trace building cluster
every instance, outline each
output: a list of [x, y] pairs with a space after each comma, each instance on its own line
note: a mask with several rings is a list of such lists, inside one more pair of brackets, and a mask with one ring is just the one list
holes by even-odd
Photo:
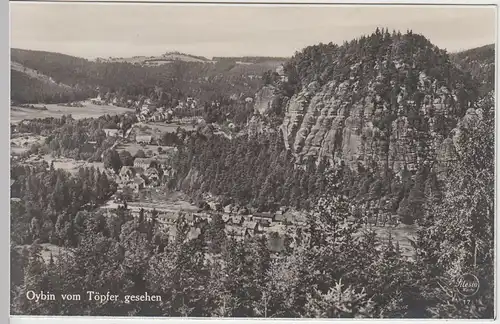
[[148, 98], [142, 105], [139, 110], [137, 114], [137, 119], [142, 122], [167, 122], [172, 120], [173, 116], [173, 110], [165, 107], [157, 107], [155, 103], [154, 105]]
[[138, 194], [143, 189], [157, 187], [161, 185], [165, 179], [169, 179], [173, 174], [173, 170], [170, 164], [170, 160], [167, 158], [153, 157], [155, 158], [135, 158], [133, 166], [123, 166], [118, 174], [117, 179], [118, 188], [117, 193], [124, 192], [125, 188], [130, 189], [134, 194]]
[[[275, 235], [282, 236], [285, 232], [294, 237], [298, 228], [305, 228], [306, 224], [304, 216], [291, 211], [287, 212], [284, 208], [276, 212], [256, 213], [243, 215], [223, 213], [218, 213], [221, 217], [224, 224], [224, 231], [227, 236], [235, 238], [237, 240], [241, 240], [259, 235]], [[211, 210], [201, 210], [197, 212], [176, 212], [158, 209], [160, 210], [156, 210], [160, 224], [167, 227], [170, 236], [175, 237], [176, 233], [176, 227], [181, 217], [189, 227], [188, 237], [191, 239], [196, 238], [204, 231], [206, 225], [210, 224], [213, 220], [213, 215], [217, 213]], [[146, 214], [152, 212], [152, 208], [144, 208]], [[138, 209], [133, 212], [136, 217], [140, 214]]]

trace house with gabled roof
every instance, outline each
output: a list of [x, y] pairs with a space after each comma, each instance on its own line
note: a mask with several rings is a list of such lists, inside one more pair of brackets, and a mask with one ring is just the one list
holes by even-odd
[[270, 224], [274, 222], [275, 220], [275, 214], [273, 213], [267, 212], [264, 212], [260, 213], [254, 213], [253, 216], [253, 220], [261, 222], [266, 222]]
[[135, 176], [136, 174], [135, 169], [129, 166], [123, 166], [120, 170], [119, 177], [120, 175], [120, 180], [123, 182], [127, 182], [132, 180]]
[[144, 189], [145, 185], [145, 181], [143, 178], [139, 177], [135, 177], [132, 182], [132, 187], [135, 193], [137, 193], [141, 190]]
[[259, 223], [256, 221], [244, 221], [241, 226], [244, 228], [246, 228], [248, 230], [249, 234], [253, 234], [257, 233], [261, 231], [261, 227]]
[[175, 224], [178, 218], [178, 214], [176, 213], [170, 212], [160, 213], [159, 218], [161, 219], [167, 224]]
[[158, 170], [155, 168], [150, 167], [144, 172], [144, 176], [147, 178], [149, 185], [154, 186], [158, 186], [159, 184], [160, 178]]
[[242, 225], [244, 221], [244, 217], [240, 215], [234, 215], [229, 217], [231, 217], [231, 223], [234, 225]]
[[103, 130], [107, 137], [115, 137], [119, 136], [119, 129], [108, 129], [107, 128], [103, 129]]
[[224, 230], [227, 236], [233, 237], [238, 240], [242, 240], [246, 237], [248, 237], [250, 236], [247, 229], [239, 226], [226, 225]]
[[142, 144], [151, 144], [153, 139], [154, 138], [150, 135], [136, 135], [136, 137], [135, 139], [137, 143]]
[[196, 227], [191, 227], [187, 235], [188, 240], [196, 239], [201, 233], [201, 229]]

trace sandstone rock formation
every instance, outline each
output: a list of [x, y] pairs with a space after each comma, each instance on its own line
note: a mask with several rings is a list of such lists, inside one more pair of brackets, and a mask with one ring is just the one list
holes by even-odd
[[[456, 124], [457, 117], [449, 113], [453, 108], [446, 100], [454, 94], [446, 88], [437, 89], [433, 100], [428, 100], [420, 107], [418, 116], [423, 120], [423, 126], [415, 126], [405, 112], [409, 110], [402, 99], [397, 114], [393, 115], [393, 120], [387, 129], [380, 129], [380, 122], [387, 110], [387, 104], [377, 102], [377, 95], [370, 85], [368, 96], [355, 103], [349, 102], [350, 94], [356, 90], [356, 85], [346, 81], [337, 85], [333, 80], [320, 88], [315, 84], [311, 84], [292, 97], [286, 106], [286, 113], [281, 127], [286, 147], [290, 149], [299, 161], [311, 156], [318, 160], [325, 158], [331, 161], [342, 160], [354, 169], [360, 162], [363, 166], [377, 166], [379, 170], [391, 169], [397, 173], [405, 167], [409, 170], [416, 170], [422, 162], [436, 160], [441, 163], [454, 159], [453, 143], [450, 130], [437, 124]], [[461, 123], [467, 123], [478, 114], [471, 107]], [[407, 100], [406, 105], [413, 105], [412, 101]]]
[[270, 107], [271, 104], [274, 97], [274, 95], [275, 87], [271, 85], [267, 85], [263, 87], [256, 93], [255, 97], [254, 112], [257, 113], [263, 114], [267, 112]]

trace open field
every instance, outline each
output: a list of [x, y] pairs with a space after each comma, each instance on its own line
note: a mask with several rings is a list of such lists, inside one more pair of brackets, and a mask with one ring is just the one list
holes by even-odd
[[45, 140], [46, 137], [38, 135], [26, 134], [21, 136], [18, 136], [11, 138], [10, 143], [11, 143], [10, 147], [11, 151], [11, 153], [18, 154], [22, 153], [30, 149], [31, 146], [36, 143], [42, 144]]
[[148, 122], [147, 124], [143, 123], [137, 123], [134, 130], [136, 134], [143, 135], [154, 135], [159, 136], [165, 132], [176, 132], [177, 128], [179, 127], [188, 131], [194, 130], [194, 127], [190, 124], [171, 123], [167, 124], [163, 122]]
[[143, 145], [136, 143], [120, 143], [115, 147], [116, 151], [120, 152], [123, 151], [128, 151], [133, 157], [137, 152], [137, 151], [141, 150], [146, 153], [150, 150], [154, 153], [152, 154], [155, 155], [161, 158], [164, 157], [168, 157], [168, 154], [158, 154], [158, 148], [161, 147], [163, 151], [163, 152], [167, 152], [173, 148], [169, 146], [147, 145]]
[[[187, 201], [185, 195], [179, 192], [167, 193], [164, 192], [155, 194], [154, 191], [151, 196], [152, 199], [149, 199], [145, 201], [135, 202], [127, 202], [127, 205], [130, 210], [137, 212], [142, 208], [146, 210], [151, 210], [155, 209], [160, 212], [164, 212], [175, 213], [183, 211], [186, 212], [198, 212], [198, 207], [194, 205]], [[117, 208], [119, 204], [112, 201], [108, 201], [105, 205], [100, 208], [107, 209], [113, 209]]]
[[409, 238], [412, 239], [416, 236], [417, 226], [413, 225], [414, 226], [400, 224], [396, 227], [390, 226], [382, 227], [376, 226], [371, 228], [376, 232], [378, 237], [382, 242], [387, 243], [389, 234], [391, 232], [393, 245], [398, 241], [402, 254], [409, 257], [413, 256], [414, 251], [408, 240]]
[[127, 112], [133, 112], [133, 109], [106, 105], [96, 105], [89, 102], [84, 102], [85, 107], [71, 107], [59, 106], [56, 104], [49, 104], [45, 105], [48, 110], [42, 110], [17, 107], [15, 106], [11, 107], [11, 112], [10, 119], [11, 123], [17, 123], [24, 119], [29, 119], [53, 117], [61, 117], [65, 115], [71, 114], [73, 118], [77, 119], [88, 118], [95, 118], [107, 114], [113, 115], [126, 113]]
[[[67, 253], [71, 251], [66, 248], [62, 247], [61, 247], [48, 243], [44, 243], [40, 245], [42, 249], [41, 254], [43, 260], [47, 263], [49, 263], [50, 259], [51, 254], [52, 256], [55, 262], [56, 261], [60, 254], [65, 252]], [[19, 252], [20, 252], [25, 248], [29, 249], [31, 245], [19, 245], [14, 248]]]
[[[68, 158], [57, 158], [50, 155], [45, 155], [41, 158], [49, 163], [54, 162], [54, 168], [59, 169], [63, 169], [73, 174], [79, 171], [80, 168], [85, 167], [91, 167], [93, 166], [102, 170], [104, 170], [104, 164], [101, 162], [89, 162], [80, 160], [76, 160]], [[25, 162], [35, 162], [40, 159], [38, 156], [33, 156]]]

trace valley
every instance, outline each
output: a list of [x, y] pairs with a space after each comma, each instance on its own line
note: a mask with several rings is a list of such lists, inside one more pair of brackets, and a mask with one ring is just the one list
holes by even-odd
[[50, 117], [59, 118], [65, 115], [72, 115], [75, 119], [88, 118], [95, 118], [105, 114], [122, 114], [130, 111], [130, 109], [126, 108], [108, 105], [95, 105], [88, 101], [83, 103], [84, 107], [71, 107], [61, 106], [57, 104], [47, 104], [39, 105], [47, 108], [47, 110], [42, 110], [11, 106], [11, 113], [10, 117], [11, 123], [18, 123], [24, 120], [28, 120], [38, 118], [46, 118]]
[[[21, 301], [27, 278], [38, 278], [38, 269], [48, 283], [56, 272], [58, 282], [70, 282], [82, 289], [91, 289], [90, 276], [107, 290], [119, 288], [132, 294], [150, 292], [161, 295], [168, 303], [150, 306], [102, 306], [118, 314], [128, 312], [148, 316], [219, 316], [219, 310], [236, 317], [326, 317], [334, 295], [350, 297], [349, 305], [363, 304], [359, 309], [338, 312], [338, 317], [435, 317], [434, 309], [463, 317], [458, 310], [450, 311], [436, 286], [436, 276], [452, 275], [472, 268], [489, 280], [493, 274], [494, 92], [491, 45], [450, 55], [419, 34], [376, 29], [372, 34], [362, 35], [343, 44], [322, 44], [308, 46], [289, 57], [203, 57], [172, 51], [161, 55], [89, 60], [57, 53], [12, 49], [11, 156], [11, 254], [17, 274], [13, 284], [14, 308], [19, 314], [37, 312]], [[55, 305], [56, 313], [97, 314], [92, 308]], [[481, 298], [489, 306], [492, 294], [487, 286]], [[478, 317], [491, 312], [482, 308]], [[27, 281], [36, 288], [39, 281]]]

